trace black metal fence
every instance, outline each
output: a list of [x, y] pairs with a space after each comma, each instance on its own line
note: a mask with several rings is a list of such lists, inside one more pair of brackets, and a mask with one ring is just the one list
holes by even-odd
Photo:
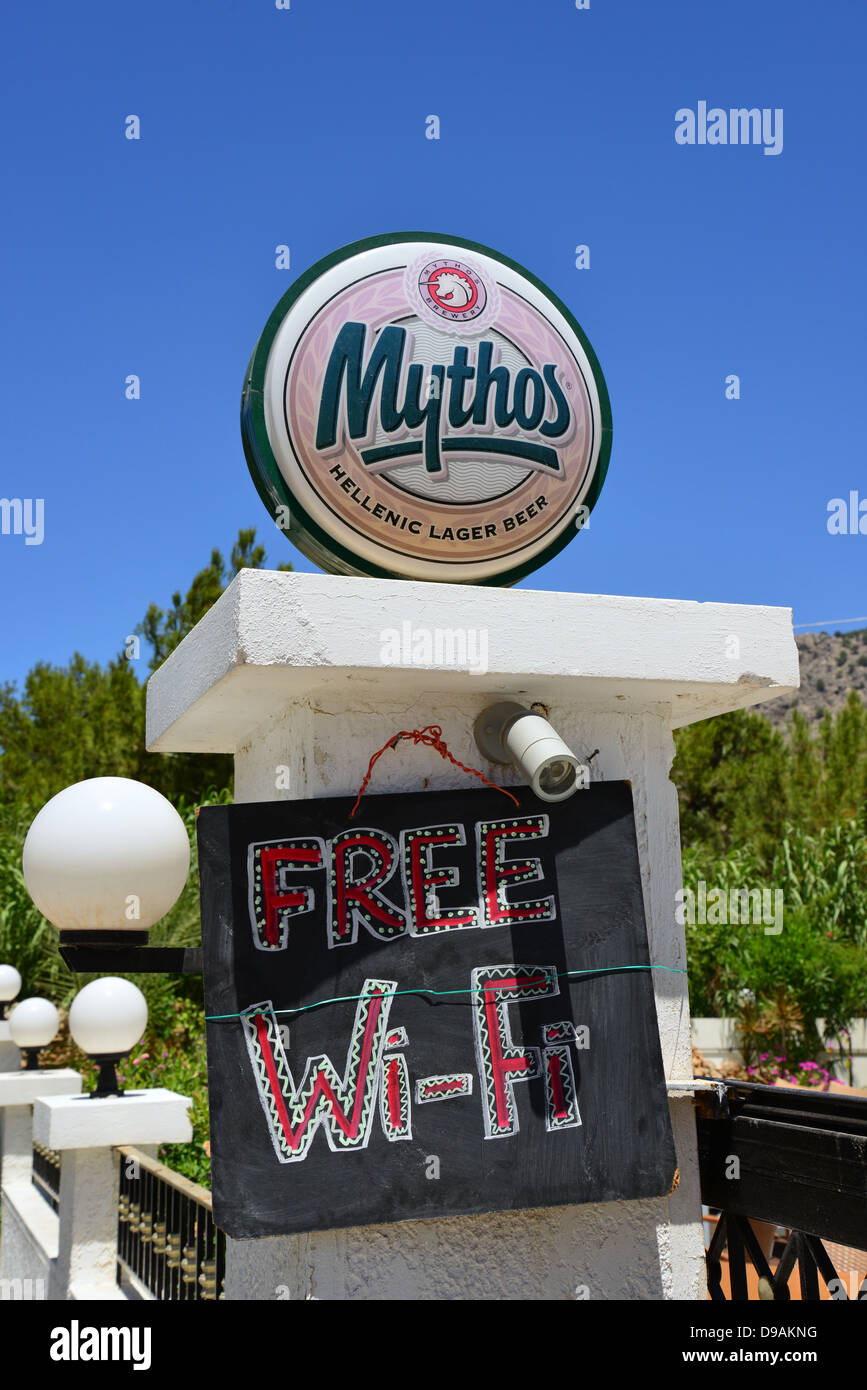
[[41, 1144], [33, 1142], [32, 1184], [48, 1203], [56, 1213], [59, 1207], [60, 1167], [61, 1158], [59, 1153]]
[[867, 1164], [867, 1097], [726, 1081], [718, 1084], [717, 1092], [697, 1096], [699, 1161], [702, 1201], [719, 1215], [707, 1252], [708, 1287], [711, 1299], [742, 1301], [751, 1298], [783, 1301], [791, 1299], [790, 1281], [797, 1273], [801, 1300], [819, 1300], [823, 1283], [830, 1298], [867, 1300]]
[[225, 1262], [225, 1235], [214, 1225], [210, 1193], [131, 1146], [118, 1149], [120, 1169], [118, 1229], [118, 1284], [130, 1282], [148, 1291], [154, 1299], [162, 1301], [206, 1301], [224, 1298]]

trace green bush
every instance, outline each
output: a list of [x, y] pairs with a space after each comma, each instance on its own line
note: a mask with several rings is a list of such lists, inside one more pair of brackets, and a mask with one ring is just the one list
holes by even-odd
[[838, 1037], [854, 1017], [867, 1015], [867, 841], [864, 815], [812, 834], [796, 827], [787, 826], [769, 872], [756, 852], [743, 848], [718, 859], [705, 846], [688, 849], [683, 853], [684, 885], [697, 894], [700, 879], [710, 888], [783, 891], [783, 931], [767, 933], [764, 923], [749, 925], [709, 923], [686, 925], [691, 1010], [694, 1016], [732, 1016], [739, 1021], [743, 1051], [752, 1064], [762, 1052], [783, 1053], [791, 1067], [821, 1057], [824, 1050], [814, 1020], [824, 1018], [826, 1037]]

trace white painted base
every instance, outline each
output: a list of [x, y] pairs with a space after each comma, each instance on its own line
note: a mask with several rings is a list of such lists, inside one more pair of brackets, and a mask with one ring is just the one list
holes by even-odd
[[34, 1138], [49, 1147], [59, 1151], [109, 1148], [116, 1145], [187, 1142], [192, 1138], [192, 1127], [189, 1115], [190, 1099], [161, 1088], [130, 1092], [118, 1097], [93, 1098], [90, 1094], [71, 1097], [51, 1097], [37, 1101], [34, 1110]]
[[32, 1105], [40, 1097], [78, 1094], [81, 1090], [82, 1084], [80, 1075], [72, 1069], [58, 1068], [51, 1070], [26, 1070], [11, 1074], [0, 1074], [0, 1106]]

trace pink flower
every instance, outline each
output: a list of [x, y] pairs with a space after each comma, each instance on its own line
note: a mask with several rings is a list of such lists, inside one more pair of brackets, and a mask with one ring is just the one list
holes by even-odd
[[132, 1060], [132, 1066], [138, 1066], [140, 1062], [144, 1061], [149, 1059], [150, 1054], [140, 1054], [138, 1057]]

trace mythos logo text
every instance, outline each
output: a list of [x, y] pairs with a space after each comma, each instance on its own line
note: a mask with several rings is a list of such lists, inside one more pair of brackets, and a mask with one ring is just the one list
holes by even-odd
[[257, 487], [278, 526], [308, 557], [330, 572], [507, 586], [542, 565], [579, 533], [602, 488], [611, 448], [611, 414], [605, 382], [592, 348], [569, 310], [529, 272], [488, 248], [457, 238], [409, 233], [368, 239], [323, 259], [290, 288], [271, 316], [249, 364], [242, 400], [242, 431], [246, 456]]

